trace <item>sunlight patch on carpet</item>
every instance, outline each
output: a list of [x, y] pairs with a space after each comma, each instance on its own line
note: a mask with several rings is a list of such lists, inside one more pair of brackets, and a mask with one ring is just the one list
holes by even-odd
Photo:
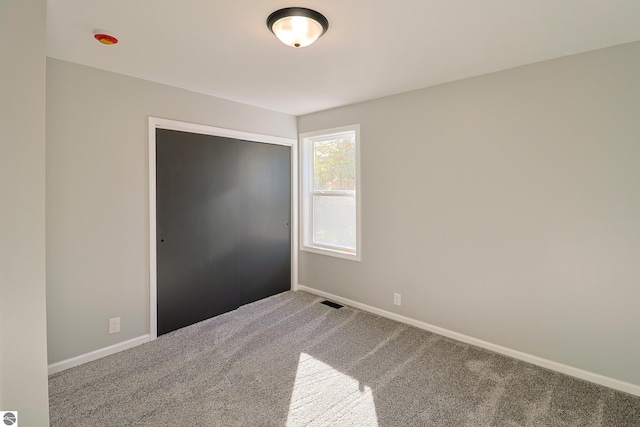
[[378, 426], [377, 418], [373, 394], [371, 388], [308, 354], [301, 353], [299, 359], [295, 381], [288, 413], [287, 426], [312, 425], [338, 425]]

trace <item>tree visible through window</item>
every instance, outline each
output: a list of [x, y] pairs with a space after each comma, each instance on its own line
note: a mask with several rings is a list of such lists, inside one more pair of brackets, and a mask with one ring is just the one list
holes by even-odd
[[303, 249], [312, 249], [339, 253], [349, 258], [360, 258], [357, 253], [358, 239], [357, 200], [358, 174], [357, 151], [357, 127], [353, 126], [345, 129], [303, 135], [303, 245]]
[[355, 134], [347, 137], [343, 137], [331, 140], [318, 141], [314, 141], [314, 190], [348, 190], [355, 191], [356, 181], [355, 146]]

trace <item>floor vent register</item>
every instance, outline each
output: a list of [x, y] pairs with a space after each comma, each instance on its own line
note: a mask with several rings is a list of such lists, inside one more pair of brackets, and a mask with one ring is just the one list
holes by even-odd
[[343, 306], [334, 302], [326, 300], [324, 301], [322, 301], [321, 304], [323, 304], [333, 308], [338, 309], [342, 308]]

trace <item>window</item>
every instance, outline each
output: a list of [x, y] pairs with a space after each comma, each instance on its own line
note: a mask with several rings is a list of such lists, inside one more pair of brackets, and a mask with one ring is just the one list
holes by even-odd
[[359, 142], [359, 124], [344, 127], [302, 134], [300, 136], [302, 147], [302, 216], [301, 249], [307, 251], [360, 261], [360, 251]]

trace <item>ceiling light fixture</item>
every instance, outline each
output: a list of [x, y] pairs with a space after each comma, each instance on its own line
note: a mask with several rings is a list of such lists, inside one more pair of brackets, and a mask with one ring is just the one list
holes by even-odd
[[270, 31], [274, 33], [279, 40], [285, 44], [292, 47], [297, 48], [305, 47], [312, 44], [327, 31], [329, 24], [327, 19], [320, 13], [310, 9], [298, 7], [291, 7], [278, 10], [272, 13], [267, 19], [267, 25]]

